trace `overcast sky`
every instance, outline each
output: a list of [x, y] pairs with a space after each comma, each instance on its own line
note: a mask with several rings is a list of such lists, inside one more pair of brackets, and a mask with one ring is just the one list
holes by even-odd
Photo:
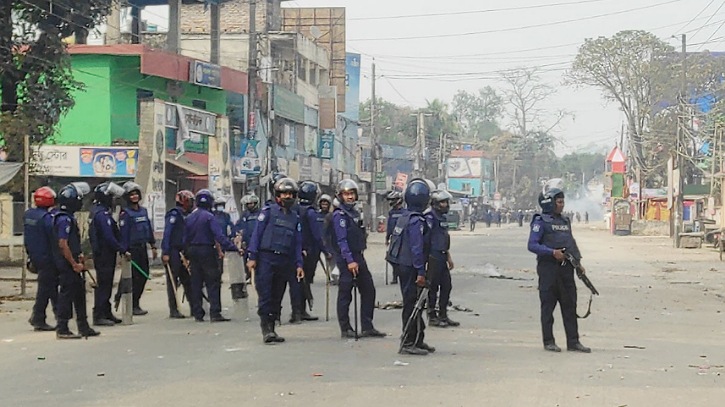
[[[374, 56], [377, 67], [377, 95], [398, 104], [419, 107], [425, 106], [425, 101], [439, 98], [449, 103], [458, 89], [473, 91], [489, 84], [497, 89], [506, 86], [496, 78], [499, 71], [519, 67], [541, 67], [543, 80], [558, 89], [557, 95], [552, 97], [547, 107], [552, 113], [564, 109], [574, 113], [575, 119], [563, 123], [556, 134], [565, 144], [556, 149], [562, 153], [593, 143], [611, 146], [618, 140], [623, 117], [615, 104], [606, 104], [597, 89], [574, 89], [561, 84], [565, 72], [585, 38], [612, 35], [621, 30], [640, 29], [649, 31], [679, 48], [679, 40], [670, 37], [684, 33], [688, 35], [689, 50], [725, 50], [725, 0], [455, 0], [443, 1], [421, 0], [293, 0], [285, 2], [286, 7], [347, 7], [347, 51], [363, 54], [361, 100], [370, 98], [370, 67]], [[431, 37], [435, 38], [400, 39], [400, 37]], [[440, 14], [432, 16], [411, 17], [422, 14]]]

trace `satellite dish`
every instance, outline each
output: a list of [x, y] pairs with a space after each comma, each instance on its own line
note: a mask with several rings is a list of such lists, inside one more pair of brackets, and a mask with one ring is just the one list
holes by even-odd
[[319, 27], [315, 26], [311, 26], [313, 27], [310, 27], [310, 35], [316, 40], [321, 37], [322, 33]]

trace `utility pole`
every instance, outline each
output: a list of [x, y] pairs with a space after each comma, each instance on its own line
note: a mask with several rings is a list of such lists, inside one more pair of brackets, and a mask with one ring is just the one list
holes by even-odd
[[[29, 174], [30, 168], [30, 137], [27, 133], [24, 137], [24, 206], [26, 213], [30, 206]], [[27, 254], [25, 250], [23, 250], [23, 262], [21, 268], [21, 291], [20, 295], [24, 297], [26, 295], [27, 287], [27, 273], [25, 265], [27, 264]]]
[[[247, 68], [248, 78], [247, 119], [247, 138], [251, 137], [253, 129], [250, 126], [256, 122], [256, 97], [257, 69], [256, 65], [257, 59], [257, 45], [256, 22], [256, 0], [250, 0], [249, 5], [249, 27], [248, 50], [248, 70]], [[271, 129], [268, 129], [268, 138], [272, 139]]]
[[685, 113], [686, 115], [685, 101], [687, 89], [686, 58], [686, 50], [687, 46], [686, 39], [686, 34], [682, 34], [682, 47], [681, 51], [682, 65], [679, 101], [677, 134], [675, 163], [677, 170], [673, 182], [677, 182], [677, 193], [674, 199], [674, 248], [680, 248], [680, 234], [683, 228], [683, 206], [684, 188], [683, 177], [685, 176], [683, 163], [684, 145], [683, 141], [685, 130]]
[[429, 117], [433, 115], [429, 113], [418, 112], [417, 114], [411, 114], [411, 116], [417, 116], [417, 130], [415, 148], [414, 166], [413, 173], [413, 177], [425, 177], [425, 172], [422, 163], [424, 162], [423, 157], [426, 149], [425, 130], [425, 116]]
[[[220, 65], [220, 6], [219, 2], [211, 2], [210, 7], [210, 17], [211, 21], [210, 28], [210, 62], [213, 64]], [[254, 18], [253, 13], [250, 17], [250, 25]]]
[[375, 122], [376, 92], [376, 66], [373, 58], [372, 67], [372, 81], [371, 97], [370, 120], [371, 157], [372, 162], [371, 175], [371, 184], [370, 199], [371, 215], [373, 223], [376, 222], [377, 216], [377, 172], [378, 158], [377, 139], [374, 126]]

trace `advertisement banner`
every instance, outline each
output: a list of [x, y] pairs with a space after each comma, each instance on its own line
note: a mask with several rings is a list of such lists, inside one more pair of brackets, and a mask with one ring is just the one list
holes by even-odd
[[482, 159], [478, 157], [473, 158], [448, 158], [446, 164], [447, 174], [448, 178], [481, 178], [481, 163]]
[[138, 147], [124, 148], [84, 147], [79, 149], [80, 162], [79, 167], [79, 176], [84, 177], [105, 177], [110, 178], [119, 177], [126, 178], [135, 177], [137, 169], [138, 157], [137, 158]]
[[335, 129], [330, 129], [328, 130], [320, 130], [319, 142], [318, 149], [318, 157], [324, 159], [330, 159], [334, 158], [334, 149]]
[[311, 180], [317, 182], [317, 180], [312, 177], [312, 157], [299, 157], [300, 166], [299, 169], [299, 180], [302, 181], [307, 180]]
[[258, 150], [259, 140], [242, 139], [240, 150], [241, 157], [234, 157], [234, 177], [238, 177], [242, 175], [249, 176], [259, 175], [262, 167], [262, 159]]
[[50, 175], [62, 177], [74, 177], [80, 175], [80, 148], [76, 146], [64, 146], [45, 145], [41, 146], [31, 146], [31, 162], [29, 167], [31, 175]]
[[[165, 198], [165, 156], [166, 152], [165, 143], [166, 107], [163, 101], [158, 100], [142, 102], [142, 109], [139, 136], [139, 150], [132, 152], [128, 152], [126, 160], [126, 167], [133, 168], [136, 175], [135, 181], [141, 186], [143, 193], [143, 205], [148, 209], [154, 232], [158, 236], [163, 232], [165, 224], [166, 203]], [[82, 170], [83, 172], [83, 162], [91, 161], [95, 167], [99, 157], [104, 163], [105, 171], [109, 171], [111, 157], [102, 149], [90, 149], [86, 152], [81, 150]], [[116, 153], [115, 158], [122, 162], [122, 154]], [[137, 166], [138, 161], [141, 165]]]
[[407, 183], [408, 175], [403, 173], [398, 173], [395, 180], [395, 184], [394, 184], [397, 190], [403, 191], [404, 190]]
[[360, 74], [361, 58], [360, 54], [350, 53], [346, 53], [346, 69], [345, 84], [346, 88], [345, 101], [345, 109], [344, 116], [354, 121], [359, 121], [360, 95]]
[[239, 215], [233, 194], [232, 171], [232, 161], [230, 153], [230, 146], [229, 121], [227, 117], [223, 116], [217, 119], [216, 124], [217, 133], [216, 137], [209, 137], [208, 141], [209, 151], [208, 171], [209, 181], [209, 188], [214, 195], [226, 198], [226, 211], [231, 215], [233, 223], [238, 220]]

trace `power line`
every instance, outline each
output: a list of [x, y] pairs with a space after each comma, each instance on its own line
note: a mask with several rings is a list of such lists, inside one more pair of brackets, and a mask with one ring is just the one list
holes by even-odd
[[602, 2], [611, 0], [580, 0], [576, 1], [555, 3], [526, 6], [511, 7], [494, 9], [473, 10], [453, 12], [431, 13], [406, 15], [384, 16], [351, 18], [347, 20], [354, 21], [384, 20], [391, 19], [402, 19], [413, 18], [430, 17], [477, 14], [501, 12], [508, 11], [525, 10], [554, 7], [560, 6], [584, 4]]
[[724, 5], [725, 7], [725, 2], [722, 2], [718, 8], [709, 18], [706, 22], [705, 25], [701, 26], [695, 33], [689, 37], [691, 38], [697, 35], [710, 21], [720, 10]]
[[681, 32], [683, 30], [690, 24], [694, 21], [707, 9], [713, 4], [715, 0], [710, 0], [710, 2], [694, 17], [678, 30], [678, 32]]
[[683, 1], [684, 0], [670, 0], [651, 5], [614, 12], [579, 18], [525, 26], [470, 32], [451, 34], [444, 34], [417, 36], [401, 37], [375, 38], [368, 38], [350, 39], [347, 41], [394, 41], [425, 39], [433, 39], [457, 37], [480, 35], [485, 34], [507, 32], [516, 31], [533, 28], [545, 27], [583, 21], [632, 12], [649, 9], [656, 7]]

